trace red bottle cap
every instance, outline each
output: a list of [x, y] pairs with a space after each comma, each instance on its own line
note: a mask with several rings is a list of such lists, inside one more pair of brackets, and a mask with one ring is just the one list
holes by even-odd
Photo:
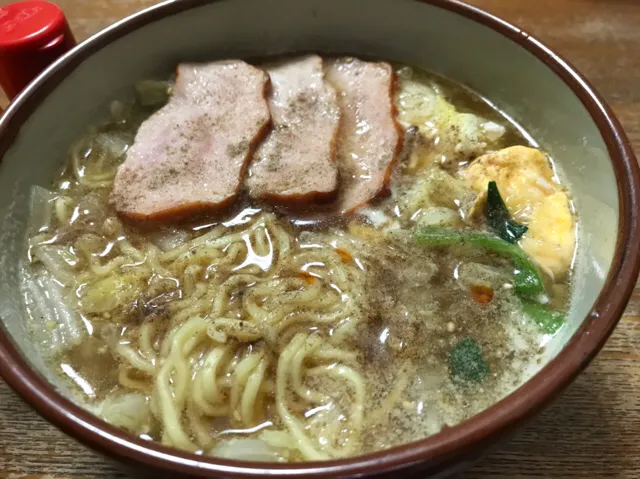
[[58, 58], [75, 46], [76, 43], [63, 12], [56, 6], [48, 2], [37, 0], [31, 0], [11, 4], [0, 8], [0, 85], [11, 100], [32, 80]]

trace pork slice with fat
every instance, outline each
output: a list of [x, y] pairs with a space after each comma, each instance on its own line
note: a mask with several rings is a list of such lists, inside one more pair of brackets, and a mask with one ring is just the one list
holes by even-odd
[[118, 169], [112, 194], [112, 200], [118, 212], [124, 217], [140, 221], [167, 221], [184, 219], [197, 214], [217, 212], [233, 203], [239, 193], [244, 173], [256, 144], [261, 140], [270, 122], [270, 115], [265, 97], [269, 79], [265, 72], [238, 59], [204, 64], [181, 64], [178, 68], [178, 76], [169, 103], [142, 124], [124, 162]]
[[337, 90], [342, 117], [337, 146], [337, 160], [341, 184], [338, 202], [339, 211], [343, 213], [351, 213], [366, 205], [374, 198], [387, 192], [392, 170], [402, 148], [402, 130], [396, 120], [397, 114], [393, 99], [395, 80], [395, 72], [389, 64], [368, 62], [351, 58], [340, 58], [326, 62], [326, 78]]
[[247, 181], [250, 195], [254, 198], [288, 206], [305, 205], [315, 202], [326, 202], [335, 198], [338, 186], [338, 172], [335, 160], [335, 143], [340, 120], [340, 112], [335, 89], [324, 80], [323, 59], [316, 55], [308, 55], [264, 66], [271, 79], [271, 90], [268, 100], [273, 122], [273, 128], [264, 142], [257, 148]]

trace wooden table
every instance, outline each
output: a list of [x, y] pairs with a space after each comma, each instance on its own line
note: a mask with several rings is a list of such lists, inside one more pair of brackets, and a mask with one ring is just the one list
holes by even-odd
[[[514, 439], [463, 476], [468, 479], [477, 478], [506, 477], [592, 478], [597, 477], [640, 478], [640, 392], [635, 389], [640, 386], [640, 288], [636, 290], [626, 315], [600, 355], [559, 401]], [[636, 151], [640, 153], [640, 0], [469, 0], [474, 4], [517, 24], [536, 35], [571, 61], [592, 81], [614, 108], [632, 141]], [[125, 477], [105, 461], [56, 430], [30, 410], [4, 383], [0, 382], [0, 478], [59, 479], [73, 477], [114, 479]], [[78, 40], [82, 40], [91, 34], [138, 9], [157, 2], [153, 0], [56, 0], [67, 14]], [[6, 104], [6, 99], [0, 98], [0, 106]], [[0, 6], [10, 2], [0, 0]]]

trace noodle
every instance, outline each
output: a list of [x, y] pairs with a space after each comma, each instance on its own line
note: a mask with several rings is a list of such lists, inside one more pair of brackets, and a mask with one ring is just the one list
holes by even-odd
[[276, 404], [281, 419], [285, 424], [296, 441], [296, 445], [305, 459], [310, 460], [317, 460], [328, 459], [328, 455], [317, 450], [312, 441], [304, 432], [304, 427], [297, 418], [292, 415], [287, 406], [287, 401], [286, 394], [287, 390], [288, 374], [292, 357], [305, 346], [306, 336], [301, 334], [296, 336], [281, 354], [278, 364]]
[[[192, 451], [210, 449], [215, 442], [209, 431], [209, 420], [227, 416], [243, 427], [253, 427], [266, 416], [265, 405], [274, 401], [282, 431], [290, 435], [301, 457], [308, 459], [326, 458], [337, 452], [337, 446], [323, 447], [305, 431], [304, 423], [290, 411], [300, 409], [299, 400], [317, 405], [332, 402], [331, 397], [306, 383], [308, 378], [322, 377], [322, 381], [345, 381], [354, 387], [354, 404], [349, 415], [351, 437], [344, 443], [347, 452], [359, 436], [362, 423], [364, 384], [361, 376], [349, 364], [357, 364], [357, 352], [345, 348], [344, 340], [350, 335], [343, 325], [357, 326], [359, 316], [353, 298], [362, 293], [347, 295], [343, 293], [364, 287], [362, 272], [353, 264], [345, 264], [331, 245], [318, 238], [325, 246], [311, 250], [293, 247], [289, 234], [273, 215], [261, 214], [232, 233], [217, 227], [165, 253], [152, 244], [138, 245], [121, 233], [111, 249], [109, 239], [86, 237], [78, 250], [88, 261], [75, 277], [84, 284], [85, 298], [100, 278], [106, 282], [125, 273], [137, 284], [145, 284], [150, 297], [160, 297], [178, 287], [182, 294], [163, 308], [172, 329], [158, 345], [155, 340], [163, 334], [156, 326], [156, 321], [145, 321], [138, 327], [129, 327], [112, 350], [123, 364], [117, 380], [122, 388], [151, 394], [151, 412], [161, 424], [162, 439], [166, 444]], [[299, 327], [319, 323], [329, 329], [338, 327], [333, 337], [299, 334]], [[58, 199], [55, 216], [59, 222], [67, 221], [71, 201]], [[104, 222], [103, 231], [111, 237], [124, 229], [114, 217]], [[108, 315], [114, 320], [123, 315], [119, 301], [108, 301]], [[296, 271], [310, 272], [315, 280], [309, 281], [299, 278]], [[266, 350], [258, 346], [263, 339], [269, 346]], [[79, 174], [81, 161], [72, 163]], [[93, 188], [99, 180], [87, 180]], [[299, 397], [294, 400], [288, 387]]]
[[[156, 349], [156, 339], [161, 333], [153, 320], [128, 329], [113, 350], [124, 364], [118, 376], [121, 388], [151, 393], [151, 412], [161, 423], [164, 443], [192, 451], [212, 448], [215, 441], [209, 432], [209, 421], [218, 417], [229, 417], [243, 427], [253, 427], [266, 415], [264, 405], [274, 400], [283, 429], [293, 436], [303, 458], [327, 458], [336, 447], [324, 448], [304, 431], [305, 425], [289, 411], [300, 408], [282, 383], [290, 384], [299, 399], [315, 405], [331, 401], [330, 397], [306, 384], [306, 379], [321, 375], [324, 380], [344, 380], [356, 385], [355, 405], [352, 409], [352, 442], [356, 441], [361, 427], [363, 383], [349, 364], [357, 364], [357, 353], [342, 346], [333, 337], [331, 346], [319, 336], [296, 335], [295, 329], [304, 324], [323, 324], [331, 328], [350, 318], [350, 323], [357, 323], [353, 300], [338, 292], [363, 286], [361, 272], [352, 265], [345, 264], [330, 245], [311, 251], [293, 249], [288, 234], [273, 215], [262, 214], [233, 234], [216, 228], [164, 254], [151, 243], [141, 248], [122, 235], [115, 241], [114, 257], [97, 255], [106, 243], [78, 250], [88, 259], [88, 268], [77, 277], [91, 286], [99, 277], [107, 280], [126, 270], [135, 273], [135, 280], [146, 282], [149, 296], [161, 296], [178, 285], [183, 295], [165, 306], [172, 329]], [[262, 338], [279, 352], [276, 365], [272, 361], [273, 353], [248, 345], [257, 344]], [[317, 279], [310, 283], [286, 271], [306, 269]], [[121, 314], [117, 300], [108, 311], [114, 320]], [[108, 229], [113, 232], [119, 229], [112, 221]], [[307, 367], [308, 362], [315, 364], [315, 369]]]

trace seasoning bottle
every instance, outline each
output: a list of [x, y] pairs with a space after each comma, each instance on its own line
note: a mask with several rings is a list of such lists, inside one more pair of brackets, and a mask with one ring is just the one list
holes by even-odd
[[61, 56], [75, 46], [76, 43], [63, 12], [54, 4], [39, 0], [30, 0], [10, 4], [0, 8], [0, 86], [11, 100], [40, 73]]

